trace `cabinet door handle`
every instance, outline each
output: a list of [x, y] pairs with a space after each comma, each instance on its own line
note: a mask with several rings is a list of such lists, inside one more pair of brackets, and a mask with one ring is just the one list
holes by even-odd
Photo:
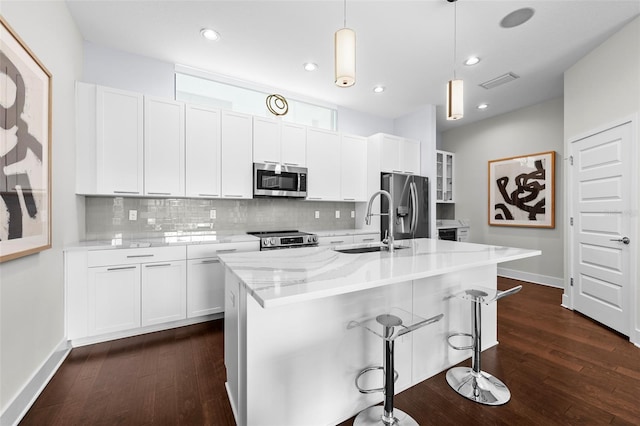
[[297, 163], [291, 163], [285, 162], [284, 165], [293, 166], [299, 166], [299, 164]]
[[153, 254], [142, 254], [140, 255], [127, 255], [127, 258], [139, 258], [152, 257], [155, 255]]
[[113, 192], [117, 194], [139, 194], [139, 191], [124, 191], [114, 190]]
[[207, 260], [204, 260], [199, 263], [201, 264], [210, 264], [219, 263], [221, 262], [217, 259], [211, 259]]
[[146, 265], [144, 266], [148, 268], [157, 267], [164, 267], [171, 266], [171, 264], [170, 263], [167, 263], [163, 264], [156, 264]]
[[355, 198], [343, 198], [343, 200], [348, 201], [355, 201]]
[[135, 266], [130, 266], [126, 267], [121, 267], [107, 268], [107, 272], [108, 271], [125, 270], [134, 269], [137, 267]]
[[227, 197], [238, 198], [242, 198], [242, 195], [232, 194], [226, 194], [223, 196]]
[[376, 239], [374, 238], [365, 238], [361, 240], [364, 242], [373, 241]]
[[216, 253], [228, 253], [233, 252], [238, 250], [234, 248], [235, 249], [230, 249], [216, 250]]
[[320, 197], [307, 197], [308, 200], [322, 200], [322, 198]]
[[344, 240], [334, 240], [336, 241], [331, 241], [330, 244], [335, 244], [344, 243]]
[[270, 164], [280, 164], [276, 161], [262, 160], [265, 162], [263, 163]]
[[148, 192], [149, 195], [171, 195], [171, 193], [169, 192]]
[[198, 196], [216, 197], [220, 196], [218, 195], [220, 194], [211, 194], [199, 193]]
[[403, 171], [401, 170], [392, 170], [392, 172], [399, 173], [403, 173]]

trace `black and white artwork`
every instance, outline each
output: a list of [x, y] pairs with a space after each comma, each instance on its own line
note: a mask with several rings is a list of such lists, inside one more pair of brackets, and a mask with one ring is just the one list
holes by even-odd
[[555, 228], [554, 192], [555, 151], [489, 161], [489, 225]]
[[51, 203], [50, 184], [51, 94], [51, 75], [33, 54], [4, 19], [0, 17], [0, 222], [0, 263], [51, 248], [51, 231], [50, 208]]

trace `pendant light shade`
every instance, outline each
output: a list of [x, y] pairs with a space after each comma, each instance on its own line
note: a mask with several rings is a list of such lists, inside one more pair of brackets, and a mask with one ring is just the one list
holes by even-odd
[[356, 62], [355, 58], [356, 50], [356, 38], [355, 33], [352, 29], [346, 28], [342, 28], [335, 33], [335, 84], [340, 87], [349, 87], [355, 85], [355, 68]]
[[447, 120], [457, 120], [463, 117], [463, 113], [464, 109], [463, 104], [463, 80], [459, 79], [450, 80], [447, 84]]

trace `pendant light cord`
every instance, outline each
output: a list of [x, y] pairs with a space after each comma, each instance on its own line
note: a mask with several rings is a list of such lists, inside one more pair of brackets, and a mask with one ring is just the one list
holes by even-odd
[[453, 67], [454, 81], [456, 78], [456, 67], [457, 45], [457, 0], [454, 0], [454, 38], [453, 59]]
[[343, 24], [343, 28], [347, 28], [346, 25], [346, 15], [347, 11], [346, 4], [346, 0], [344, 0], [344, 13], [343, 15], [344, 19]]

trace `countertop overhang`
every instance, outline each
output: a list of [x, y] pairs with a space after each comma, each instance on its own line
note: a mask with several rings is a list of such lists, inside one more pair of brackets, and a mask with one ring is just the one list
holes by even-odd
[[[541, 250], [534, 250], [432, 239], [398, 240], [396, 244], [408, 247], [394, 252], [379, 252], [356, 254], [345, 254], [328, 247], [320, 247], [226, 254], [220, 256], [220, 260], [243, 282], [247, 290], [263, 308], [270, 308], [353, 292], [477, 267], [484, 266], [541, 255]], [[346, 249], [354, 244], [337, 247]]]

